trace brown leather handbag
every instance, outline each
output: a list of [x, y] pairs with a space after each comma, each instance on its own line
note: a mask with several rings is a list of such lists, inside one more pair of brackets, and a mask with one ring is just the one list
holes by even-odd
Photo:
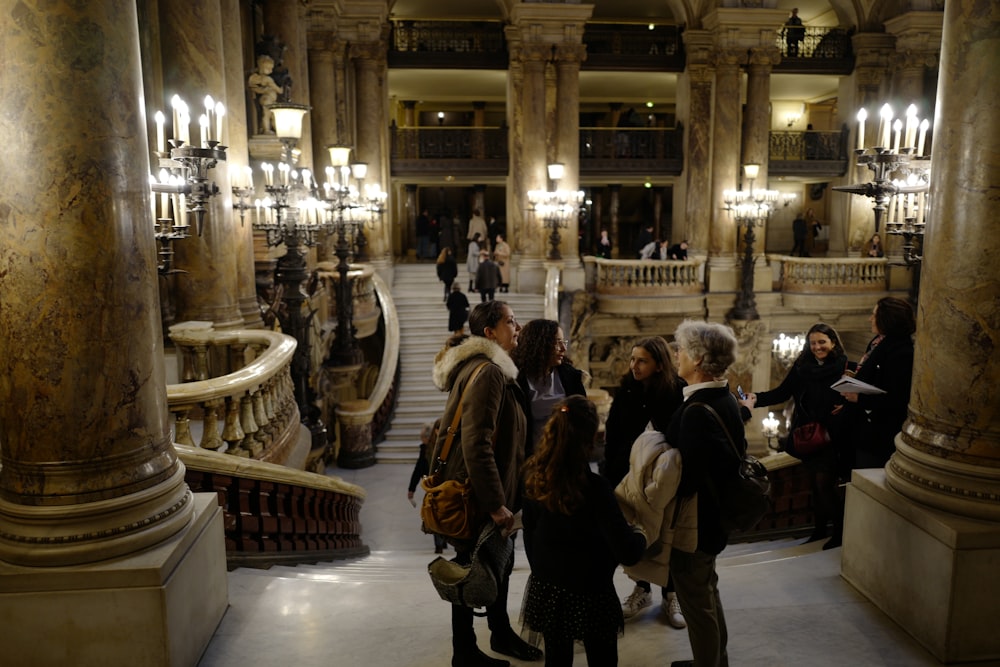
[[483, 368], [491, 362], [487, 361], [478, 366], [470, 376], [459, 401], [445, 440], [431, 473], [421, 480], [421, 486], [425, 492], [420, 511], [424, 532], [437, 534], [454, 539], [470, 540], [474, 537], [475, 529], [476, 509], [470, 480], [442, 480], [448, 457], [460, 423], [465, 393]]

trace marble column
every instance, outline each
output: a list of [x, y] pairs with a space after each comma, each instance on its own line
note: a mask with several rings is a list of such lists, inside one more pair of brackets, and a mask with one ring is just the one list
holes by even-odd
[[[386, 101], [386, 78], [387, 66], [385, 45], [382, 41], [350, 44], [350, 57], [355, 67], [356, 115], [356, 128], [357, 144], [355, 148], [355, 159], [368, 164], [367, 183], [378, 183], [384, 188], [388, 185], [383, 178], [383, 149], [387, 132]], [[366, 232], [369, 244], [368, 255], [374, 261], [387, 261], [391, 250], [388, 243], [388, 221], [384, 218], [377, 228]]]
[[893, 57], [893, 97], [905, 106], [914, 103], [919, 107], [921, 117], [932, 117], [933, 93], [925, 89], [928, 72], [934, 73], [937, 68], [941, 42], [941, 29], [943, 14], [939, 11], [912, 11], [897, 16], [885, 22], [886, 32], [895, 36], [895, 51]]
[[[222, 34], [226, 96], [226, 111], [223, 144], [227, 145], [228, 167], [231, 176], [243, 172], [250, 163], [248, 141], [247, 94], [241, 35], [237, 30], [224, 30]], [[263, 322], [257, 300], [253, 243], [253, 231], [249, 214], [240, 220], [238, 213], [232, 212], [235, 244], [238, 301], [244, 328], [263, 328]], [[241, 16], [241, 0], [220, 0], [222, 17]]]
[[742, 164], [760, 164], [759, 173], [754, 185], [759, 188], [766, 188], [768, 183], [769, 138], [771, 122], [770, 99], [770, 77], [772, 69], [780, 54], [776, 47], [756, 47], [750, 50], [748, 68], [746, 102], [742, 141]]
[[[556, 80], [556, 161], [564, 164], [564, 176], [558, 185], [559, 189], [575, 192], [579, 189], [580, 180], [579, 173], [580, 166], [579, 149], [579, 98], [580, 94], [579, 79], [581, 63], [586, 59], [586, 49], [582, 44], [564, 43], [556, 46], [555, 52]], [[579, 255], [578, 249], [579, 219], [573, 215], [562, 235], [559, 251], [566, 262], [567, 270], [576, 266]]]
[[[217, 329], [242, 327], [245, 322], [240, 300], [236, 236], [230, 198], [226, 196], [210, 197], [201, 237], [194, 232], [190, 238], [174, 243], [176, 268], [180, 271], [175, 275], [177, 319], [212, 321]], [[165, 101], [177, 93], [189, 104], [192, 117], [191, 137], [197, 137], [197, 117], [205, 112], [202, 103], [206, 94], [218, 99], [228, 95], [220, 2], [191, 3], [185, 0], [159, 0]], [[220, 163], [208, 173], [223, 194], [231, 190], [228, 165]]]
[[713, 116], [711, 207], [712, 213], [708, 248], [710, 261], [715, 260], [711, 266], [712, 290], [717, 292], [735, 290], [736, 284], [733, 259], [736, 247], [736, 230], [733, 220], [722, 207], [724, 190], [736, 188], [740, 167], [739, 157], [741, 92], [740, 65], [747, 55], [743, 51], [717, 51], [716, 56], [716, 89]]
[[[287, 68], [291, 83], [291, 93], [289, 102], [311, 106], [310, 83], [308, 68], [308, 59], [307, 36], [304, 27], [304, 16], [305, 6], [297, 2], [264, 2], [263, 6], [264, 24], [264, 33], [276, 36], [285, 49], [282, 58], [282, 65]], [[298, 144], [300, 152], [300, 165], [314, 165], [313, 153], [311, 113], [306, 115], [302, 127], [302, 136]]]
[[946, 2], [935, 120], [930, 193], [935, 204], [927, 228], [919, 298], [913, 379], [908, 418], [896, 440], [897, 450], [884, 470], [855, 471], [848, 497], [842, 569], [845, 577], [944, 663], [995, 659], [1000, 653], [996, 621], [1000, 614], [1000, 580], [995, 569], [1000, 558], [1000, 362], [995, 350], [1000, 336], [1000, 275], [997, 270], [1000, 240], [993, 223], [999, 199], [996, 185], [1000, 180], [1000, 127], [994, 121], [993, 107], [1000, 94], [1000, 81], [993, 70], [1000, 59], [1000, 22], [991, 6]]
[[326, 167], [330, 165], [328, 146], [337, 143], [338, 134], [337, 129], [335, 80], [334, 45], [333, 34], [325, 32], [312, 32], [308, 33], [309, 80], [311, 105], [313, 156], [312, 167], [317, 177], [321, 182], [325, 179]]
[[[0, 423], [3, 428], [0, 475], [0, 620], [5, 664], [24, 666], [63, 664], [146, 665], [195, 664], [226, 606], [225, 559], [221, 514], [214, 496], [192, 496], [171, 442], [157, 288], [156, 254], [148, 177], [150, 167], [135, 4], [104, 0], [59, 4], [26, 0], [17, 4], [18, 21], [0, 21], [0, 118], [0, 140], [8, 148], [0, 165], [0, 289], [4, 297], [0, 313]], [[190, 624], [182, 637], [178, 617]]]
[[622, 244], [619, 222], [619, 213], [621, 184], [612, 184], [607, 187], [610, 194], [609, 201], [609, 209], [610, 227], [609, 236], [613, 245], [613, 257], [620, 259], [637, 259], [636, 254], [631, 247], [626, 249]]
[[706, 254], [709, 243], [710, 225], [713, 216], [711, 155], [712, 135], [712, 99], [714, 72], [707, 64], [690, 66], [683, 76], [688, 84], [688, 104], [685, 127], [685, 192], [684, 215], [682, 220], [675, 220], [673, 232], [676, 238], [688, 238], [691, 253]]
[[[551, 55], [551, 44], [529, 44], [524, 46], [521, 53], [524, 78], [521, 102], [521, 114], [523, 126], [523, 140], [520, 169], [522, 173], [523, 190], [519, 193], [518, 210], [529, 211], [526, 191], [547, 189], [547, 150], [545, 114], [545, 66]], [[541, 222], [530, 217], [522, 229], [522, 237], [518, 243], [524, 255], [534, 258], [542, 258], [545, 252]]]

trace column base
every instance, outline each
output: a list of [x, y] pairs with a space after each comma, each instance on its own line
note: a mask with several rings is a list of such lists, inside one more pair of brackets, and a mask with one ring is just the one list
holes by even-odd
[[1000, 617], [1000, 577], [996, 577], [996, 566], [1000, 559], [1000, 524], [965, 518], [917, 504], [887, 486], [884, 469], [854, 470], [852, 482], [848, 487], [841, 575], [942, 662], [971, 662], [1000, 659], [1000, 633], [996, 633], [996, 619]]
[[228, 605], [227, 575], [222, 516], [216, 494], [194, 494], [194, 515], [188, 527], [154, 548], [123, 558], [75, 567], [29, 568], [0, 563], [0, 627], [4, 628], [4, 662], [23, 667], [40, 667], [59, 664], [99, 664], [108, 667], [175, 667], [195, 665], [209, 642]]
[[513, 278], [516, 286], [516, 291], [529, 294], [543, 294], [545, 285], [546, 275], [546, 270], [544, 263], [548, 260], [544, 260], [537, 258], [521, 258], [516, 267], [516, 274]]

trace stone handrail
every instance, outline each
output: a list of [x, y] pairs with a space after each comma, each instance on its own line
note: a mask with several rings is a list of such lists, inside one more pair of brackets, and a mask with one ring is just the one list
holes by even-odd
[[[214, 331], [210, 324], [188, 322], [171, 327], [170, 336], [177, 349], [181, 383], [167, 385], [168, 408], [174, 418], [176, 443], [239, 456], [281, 463], [286, 459], [298, 436], [299, 416], [290, 374], [290, 367], [296, 343], [289, 335], [263, 330], [240, 330]], [[192, 435], [190, 421], [192, 417], [202, 419], [201, 440], [196, 444]]]
[[269, 566], [275, 563], [295, 563], [366, 555], [370, 550], [361, 540], [360, 508], [366, 497], [365, 489], [340, 479], [257, 461], [229, 456], [208, 450], [177, 444], [175, 449], [186, 468], [185, 478], [192, 491], [216, 493], [223, 511], [228, 566]]
[[641, 260], [607, 259], [590, 256], [584, 256], [588, 288], [598, 294], [640, 296], [682, 294], [696, 294], [704, 291], [704, 257], [680, 261], [674, 260]]
[[884, 258], [839, 257], [833, 258], [805, 258], [786, 256], [779, 256], [782, 263], [782, 273], [781, 288], [783, 292], [804, 293], [829, 292], [833, 293], [854, 292], [878, 292], [888, 289], [888, 260]]

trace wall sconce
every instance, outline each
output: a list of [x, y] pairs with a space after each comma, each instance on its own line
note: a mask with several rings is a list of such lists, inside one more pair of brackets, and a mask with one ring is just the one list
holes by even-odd
[[788, 129], [794, 126], [801, 118], [801, 114], [791, 113], [788, 113], [785, 118]]
[[782, 193], [781, 197], [783, 202], [783, 207], [788, 207], [797, 197], [797, 193], [789, 193], [785, 192], [787, 193]]
[[439, 126], [442, 126], [444, 121], [445, 116], [444, 112], [440, 111], [437, 113], [437, 117]]

